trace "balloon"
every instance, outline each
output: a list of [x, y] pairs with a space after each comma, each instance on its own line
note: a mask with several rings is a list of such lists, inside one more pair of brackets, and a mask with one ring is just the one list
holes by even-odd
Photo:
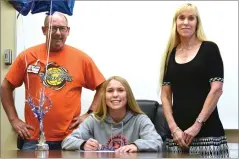
[[32, 14], [43, 12], [47, 12], [48, 16], [50, 14], [52, 14], [57, 11], [60, 12], [65, 13], [63, 14], [73, 15], [73, 9], [75, 0], [8, 0], [9, 3], [21, 14], [25, 16], [31, 11]]
[[[70, 15], [74, 14], [73, 13], [74, 1], [76, 0], [43, 0], [45, 1], [39, 0], [35, 0], [34, 5], [34, 6], [31, 12], [32, 14], [48, 11], [47, 15], [48, 14], [53, 14], [56, 11], [64, 13]], [[51, 13], [50, 12], [51, 10]]]
[[27, 0], [10, 0], [8, 1], [19, 13], [20, 14], [21, 14], [25, 16], [28, 14], [31, 9], [33, 1]]

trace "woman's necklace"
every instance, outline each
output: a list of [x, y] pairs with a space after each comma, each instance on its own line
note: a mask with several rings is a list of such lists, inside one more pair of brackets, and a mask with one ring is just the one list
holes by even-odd
[[200, 45], [202, 43], [198, 43], [200, 44], [192, 45], [190, 47], [190, 45], [186, 47], [182, 47], [180, 43], [180, 48], [179, 46], [178, 51], [187, 51], [192, 49]]

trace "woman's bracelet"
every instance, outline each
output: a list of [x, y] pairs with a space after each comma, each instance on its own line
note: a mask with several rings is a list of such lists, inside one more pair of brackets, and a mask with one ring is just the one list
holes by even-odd
[[171, 134], [172, 138], [176, 132], [181, 128], [177, 127]]
[[197, 118], [196, 121], [197, 122], [202, 125], [204, 125], [206, 123], [199, 118]]

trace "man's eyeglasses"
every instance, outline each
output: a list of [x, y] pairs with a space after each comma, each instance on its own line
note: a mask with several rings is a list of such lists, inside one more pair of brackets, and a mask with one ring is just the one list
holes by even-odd
[[[52, 26], [52, 34], [56, 33], [58, 29], [59, 29], [61, 33], [63, 33], [67, 32], [69, 27], [65, 26]], [[49, 28], [49, 26], [44, 26], [47, 28]]]

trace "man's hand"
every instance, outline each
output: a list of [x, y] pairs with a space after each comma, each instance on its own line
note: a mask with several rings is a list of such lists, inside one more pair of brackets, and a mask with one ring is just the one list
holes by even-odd
[[88, 139], [84, 145], [84, 150], [87, 151], [96, 151], [100, 149], [101, 149], [101, 144], [98, 144], [100, 143], [96, 140], [91, 138], [89, 139]]
[[137, 152], [138, 150], [137, 146], [134, 144], [128, 144], [130, 145], [126, 145], [121, 147], [116, 150], [115, 151], [115, 152], [119, 152], [121, 153], [124, 152], [122, 153], [129, 152]]
[[31, 137], [31, 136], [29, 132], [29, 130], [33, 130], [33, 131], [35, 130], [32, 126], [27, 124], [18, 118], [15, 118], [17, 119], [11, 121], [11, 124], [15, 132], [21, 136], [21, 138], [26, 139], [32, 138]]
[[90, 115], [86, 113], [81, 116], [80, 115], [78, 116], [73, 118], [72, 123], [69, 127], [69, 129], [73, 129], [79, 126], [79, 125]]

